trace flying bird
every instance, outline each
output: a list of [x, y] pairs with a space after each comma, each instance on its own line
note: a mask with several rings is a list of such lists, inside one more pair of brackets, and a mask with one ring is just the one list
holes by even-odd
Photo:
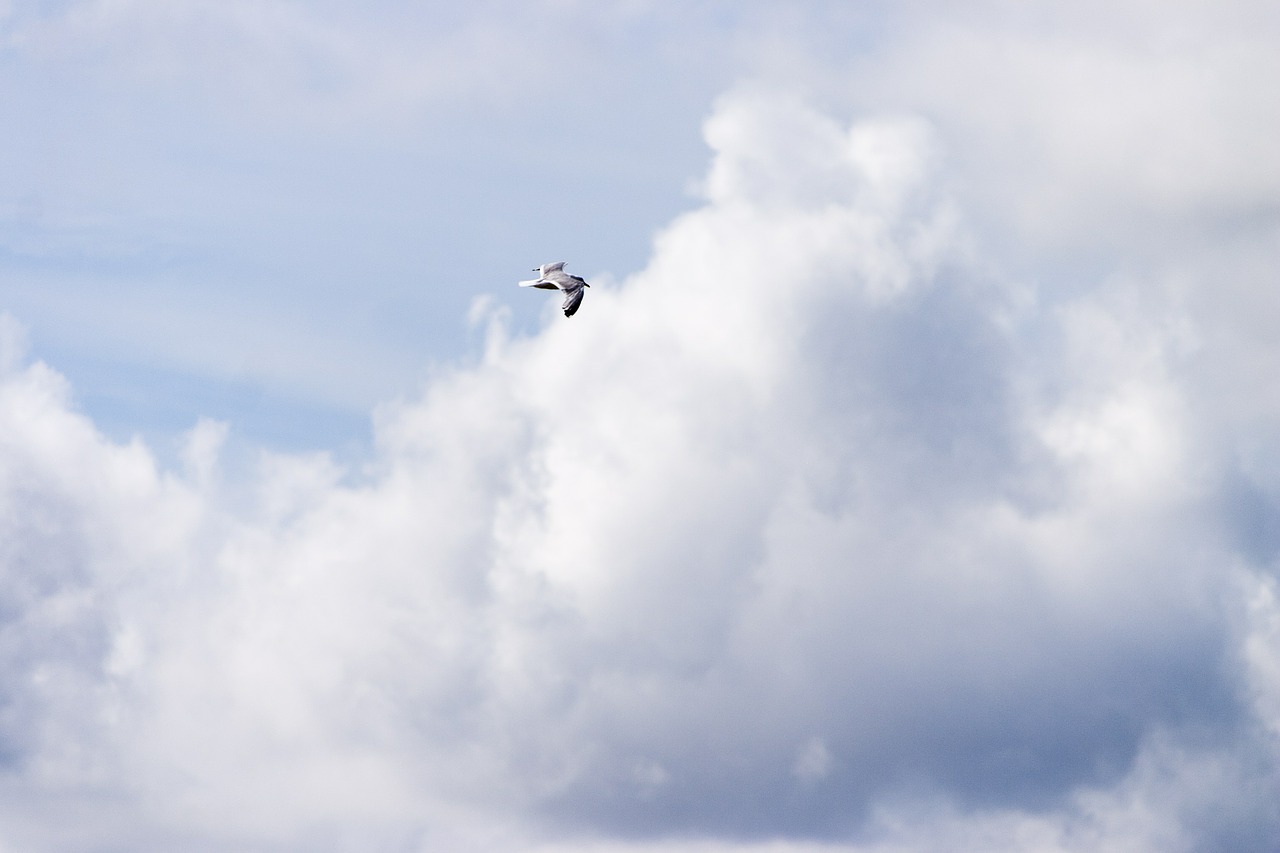
[[519, 281], [519, 286], [561, 290], [566, 295], [562, 307], [566, 317], [572, 316], [578, 309], [583, 299], [585, 288], [590, 286], [583, 278], [563, 272], [565, 261], [545, 264], [532, 270], [539, 273], [539, 279]]

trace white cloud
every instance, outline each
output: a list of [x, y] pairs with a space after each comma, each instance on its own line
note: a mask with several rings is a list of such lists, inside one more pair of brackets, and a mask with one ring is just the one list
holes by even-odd
[[[530, 96], [551, 105], [541, 117], [547, 123], [571, 118], [542, 93], [552, 91], [571, 102], [605, 75], [628, 87], [627, 72], [608, 51], [632, 50], [640, 57], [683, 49], [686, 39], [701, 46], [706, 57], [723, 58], [728, 35], [752, 29], [760, 10], [747, 10], [728, 27], [709, 26], [713, 10], [689, 10], [676, 16], [647, 4], [542, 2], [521, 4], [491, 2], [459, 7], [406, 8], [396, 3], [371, 3], [357, 9], [338, 3], [298, 4], [276, 0], [262, 2], [187, 0], [158, 4], [145, 0], [76, 0], [58, 5], [21, 4], [5, 23], [0, 49], [44, 67], [92, 74], [92, 90], [134, 108], [153, 99], [204, 121], [226, 122], [256, 136], [282, 135], [303, 146], [298, 127], [342, 138], [394, 138], [439, 118], [436, 109], [483, 100], [523, 111]], [[685, 51], [685, 67], [697, 65], [694, 51]]]
[[[1263, 546], [1278, 484], [1236, 436], [1274, 436], [1273, 411], [1205, 380], [1224, 364], [1201, 344], [1240, 318], [1189, 310], [1212, 284], [1194, 263], [1152, 262], [1144, 250], [1098, 272], [1022, 279], [1025, 256], [991, 239], [1002, 201], [969, 183], [987, 167], [965, 159], [974, 137], [945, 113], [886, 111], [848, 121], [793, 96], [746, 85], [721, 98], [705, 129], [713, 154], [702, 207], [675, 220], [658, 237], [648, 267], [615, 287], [594, 288], [580, 316], [513, 338], [501, 310], [477, 307], [473, 320], [490, 323], [483, 360], [436, 374], [417, 397], [379, 408], [372, 459], [348, 471], [325, 455], [262, 455], [253, 476], [233, 478], [218, 457], [228, 427], [204, 420], [189, 433], [180, 474], [162, 470], [143, 444], [112, 445], [74, 407], [66, 382], [48, 367], [23, 361], [13, 322], [0, 323], [0, 603], [0, 843], [23, 849], [203, 849], [1022, 850], [1263, 849], [1276, 828], [1275, 554]], [[1108, 169], [1086, 160], [1067, 192], [1082, 211], [1112, 200]], [[1187, 204], [1238, 183], [1227, 173], [1179, 186]], [[1031, 124], [1074, 121], [1010, 100]], [[1027, 165], [1036, 182], [1052, 183], [1057, 156]], [[1235, 525], [1231, 500], [1253, 506], [1258, 525]], [[1259, 254], [1268, 239], [1248, 229], [1233, 235]], [[1240, 349], [1270, 364], [1258, 333]], [[1226, 405], [1202, 411], [1210, 390]]]
[[886, 51], [874, 51], [860, 65], [852, 87], [860, 104], [915, 106], [948, 126], [974, 192], [996, 202], [984, 207], [1039, 251], [1056, 248], [1076, 253], [1168, 251], [1170, 231], [1178, 231], [1182, 240], [1199, 241], [1206, 233], [1202, 217], [1273, 216], [1280, 169], [1269, 142], [1280, 129], [1280, 117], [1269, 81], [1278, 78], [1280, 58], [1267, 46], [1277, 24], [1273, 5], [1262, 2], [1238, 2], [1222, 8], [1194, 1], [1172, 4], [1123, 3], [1031, 4], [1015, 11], [1002, 5], [939, 7], [900, 20], [903, 36]]

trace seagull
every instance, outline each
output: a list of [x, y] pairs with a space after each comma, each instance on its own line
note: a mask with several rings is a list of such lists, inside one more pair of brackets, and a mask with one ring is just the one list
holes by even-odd
[[563, 272], [565, 261], [545, 264], [532, 270], [539, 273], [539, 279], [519, 281], [519, 286], [561, 290], [566, 294], [562, 307], [566, 317], [572, 316], [578, 309], [583, 299], [585, 287], [590, 286], [583, 278]]

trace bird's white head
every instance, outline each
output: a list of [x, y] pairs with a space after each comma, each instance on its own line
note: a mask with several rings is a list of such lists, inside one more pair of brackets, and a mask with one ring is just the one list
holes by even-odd
[[562, 261], [558, 262], [544, 264], [536, 270], [540, 275], [544, 276], [548, 273], [555, 271], [559, 271], [563, 269], [565, 262]]

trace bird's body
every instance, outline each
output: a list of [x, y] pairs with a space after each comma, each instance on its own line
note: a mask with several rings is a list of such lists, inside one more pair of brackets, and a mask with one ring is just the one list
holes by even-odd
[[591, 286], [583, 278], [563, 272], [564, 262], [556, 262], [543, 265], [533, 271], [539, 272], [539, 279], [520, 281], [518, 286], [560, 290], [564, 292], [565, 296], [562, 308], [566, 317], [572, 316], [578, 309], [584, 296], [584, 288]]

